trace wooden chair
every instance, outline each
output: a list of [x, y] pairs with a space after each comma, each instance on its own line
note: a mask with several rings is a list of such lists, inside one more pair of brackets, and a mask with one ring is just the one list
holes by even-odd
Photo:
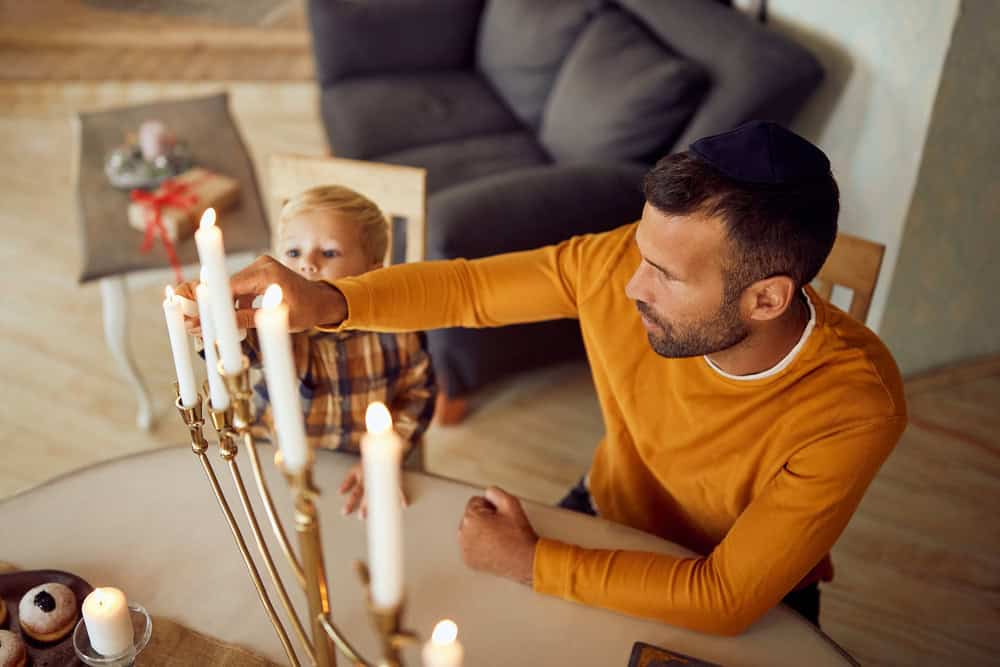
[[[426, 237], [426, 169], [329, 157], [313, 157], [277, 154], [270, 157], [269, 164], [269, 186], [272, 220], [276, 220], [278, 211], [290, 198], [306, 189], [322, 185], [341, 185], [356, 191], [375, 202], [389, 220], [389, 242], [385, 261], [388, 266], [393, 263], [394, 233], [398, 231], [397, 221], [405, 225], [405, 243], [404, 262], [422, 261], [425, 257]], [[425, 443], [417, 442], [404, 467], [413, 470], [425, 470]]]
[[829, 301], [835, 284], [853, 290], [853, 296], [848, 311], [851, 316], [863, 323], [866, 319], [879, 275], [885, 249], [884, 245], [847, 234], [842, 233], [837, 236], [833, 249], [813, 283], [814, 288], [820, 296]]
[[277, 211], [294, 195], [311, 187], [336, 184], [350, 188], [366, 196], [378, 205], [390, 221], [390, 235], [386, 261], [387, 265], [392, 263], [393, 233], [396, 229], [395, 220], [405, 223], [405, 262], [421, 261], [425, 258], [426, 236], [426, 169], [420, 168], [327, 157], [313, 157], [277, 154], [270, 157], [269, 171], [272, 219], [276, 218]]

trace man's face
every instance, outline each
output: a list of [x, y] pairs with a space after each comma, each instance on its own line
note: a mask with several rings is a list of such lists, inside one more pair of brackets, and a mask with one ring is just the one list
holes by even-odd
[[727, 349], [744, 340], [749, 334], [748, 325], [741, 316], [738, 298], [725, 300], [723, 258], [728, 251], [728, 242], [722, 221], [696, 213], [686, 216], [673, 216], [663, 213], [647, 203], [637, 230], [635, 239], [642, 261], [626, 287], [626, 295], [635, 302], [652, 347], [661, 356], [673, 358], [707, 355]]

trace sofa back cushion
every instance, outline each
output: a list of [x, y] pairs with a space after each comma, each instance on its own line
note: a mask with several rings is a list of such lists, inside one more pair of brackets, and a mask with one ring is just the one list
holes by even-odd
[[702, 137], [726, 131], [753, 119], [766, 119], [788, 124], [823, 79], [823, 69], [815, 56], [791, 39], [722, 3], [702, 0], [617, 0], [620, 6], [678, 54], [703, 68], [711, 81], [711, 88], [676, 143], [677, 151]]
[[477, 32], [484, 0], [363, 0], [308, 0], [308, 15], [316, 64], [316, 75], [321, 87], [325, 88], [344, 79], [390, 73], [399, 74], [414, 72], [471, 68], [473, 62]]
[[481, 72], [519, 119], [536, 131], [540, 125], [543, 109], [559, 69], [580, 33], [599, 8], [605, 4], [605, 0], [489, 0], [484, 10], [477, 43], [477, 63]]
[[668, 151], [698, 106], [708, 86], [708, 76], [700, 66], [677, 55], [628, 14], [610, 7], [590, 21], [566, 57], [544, 110], [540, 133], [541, 144], [557, 161], [626, 160], [649, 161]]

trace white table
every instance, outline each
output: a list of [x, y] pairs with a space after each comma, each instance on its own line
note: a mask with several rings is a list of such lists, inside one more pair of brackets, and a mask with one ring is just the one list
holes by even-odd
[[[214, 497], [195, 456], [186, 448], [173, 448], [120, 459], [81, 470], [0, 503], [2, 558], [25, 568], [56, 568], [79, 574], [95, 586], [115, 585], [152, 612], [283, 662], [283, 651], [260, 605]], [[834, 642], [787, 608], [775, 608], [740, 637], [715, 637], [544, 596], [522, 585], [467, 569], [461, 561], [457, 544], [457, 527], [468, 498], [481, 490], [463, 484], [418, 473], [407, 473], [406, 481], [413, 503], [406, 513], [406, 625], [426, 639], [436, 621], [446, 617], [456, 620], [469, 665], [626, 665], [634, 642], [642, 641], [729, 666], [841, 666], [855, 664]], [[365, 557], [365, 526], [356, 518], [342, 517], [336, 489], [345, 471], [357, 458], [324, 451], [318, 458], [315, 479], [324, 492], [319, 504], [334, 620], [369, 660], [375, 656], [376, 638], [365, 611], [362, 592], [350, 566], [353, 560]], [[639, 549], [682, 555], [682, 548], [630, 528], [560, 509], [527, 503], [527, 512], [539, 534], [592, 547]], [[288, 489], [270, 462], [269, 448], [260, 448], [279, 511], [291, 525]], [[227, 471], [216, 465], [217, 473], [239, 509]], [[407, 651], [407, 665], [419, 665], [418, 648]], [[253, 484], [245, 453], [240, 453], [247, 484]], [[271, 553], [282, 559], [276, 545]]]

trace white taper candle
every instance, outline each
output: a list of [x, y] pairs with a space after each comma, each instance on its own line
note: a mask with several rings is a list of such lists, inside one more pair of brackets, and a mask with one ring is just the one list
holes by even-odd
[[202, 282], [197, 286], [196, 291], [204, 350], [211, 405], [215, 410], [222, 410], [228, 407], [230, 399], [221, 376], [218, 371], [218, 357], [215, 344], [217, 339], [211, 307], [211, 296], [205, 280], [207, 272], [203, 271]]
[[457, 626], [453, 621], [445, 619], [439, 622], [434, 628], [431, 639], [424, 646], [422, 652], [423, 667], [461, 667], [463, 661], [464, 651], [462, 646], [457, 640]]
[[368, 554], [371, 576], [371, 598], [376, 607], [391, 608], [401, 603], [403, 592], [403, 541], [402, 510], [400, 496], [400, 464], [404, 441], [392, 430], [391, 414], [383, 403], [369, 404], [366, 415], [367, 432], [361, 443], [367, 511]]
[[184, 323], [182, 307], [172, 288], [167, 286], [165, 290], [165, 298], [163, 302], [163, 307], [178, 384], [181, 402], [184, 407], [193, 407], [197, 399], [197, 391], [188, 336]]
[[275, 429], [284, 464], [288, 472], [293, 473], [301, 471], [308, 461], [308, 450], [303, 421], [303, 413], [299, 396], [299, 386], [292, 355], [291, 340], [288, 329], [288, 307], [281, 302], [281, 288], [277, 285], [270, 285], [265, 292], [262, 306], [255, 314], [255, 323], [258, 331], [267, 390], [271, 405]]
[[228, 375], [238, 373], [242, 367], [242, 353], [235, 314], [234, 301], [226, 268], [222, 234], [220, 229], [215, 225], [215, 209], [207, 208], [201, 219], [199, 228], [195, 233], [195, 239], [201, 264], [204, 271], [210, 293], [214, 325], [224, 369]]

